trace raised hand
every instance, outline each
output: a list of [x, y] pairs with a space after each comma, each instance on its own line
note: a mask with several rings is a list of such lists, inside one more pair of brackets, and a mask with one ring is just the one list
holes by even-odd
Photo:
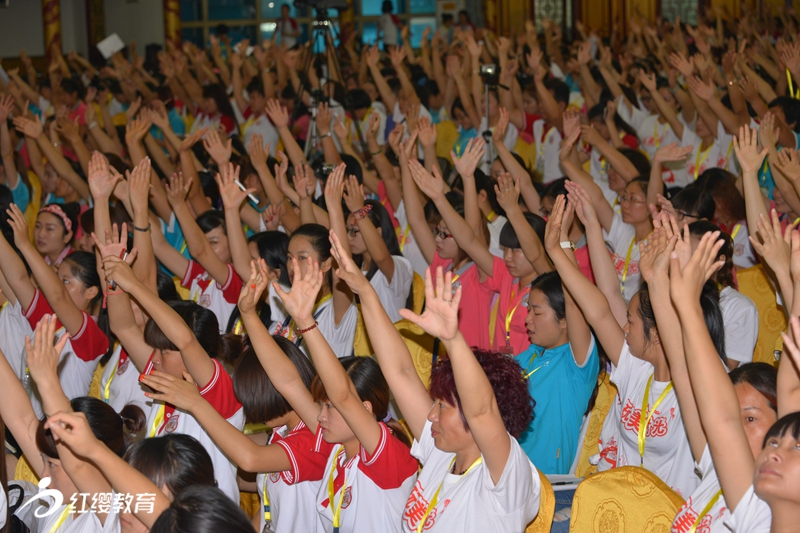
[[318, 130], [320, 135], [326, 135], [330, 130], [331, 125], [332, 113], [330, 108], [328, 104], [323, 102], [319, 104], [316, 118], [316, 122]]
[[183, 204], [194, 181], [185, 179], [182, 173], [175, 173], [170, 179], [169, 185], [165, 187], [167, 191], [168, 200], [173, 209]]
[[544, 245], [549, 254], [555, 253], [561, 250], [560, 243], [562, 239], [562, 227], [566, 221], [565, 219], [567, 201], [564, 195], [558, 195], [555, 201], [552, 212], [548, 218], [545, 230], [545, 240]]
[[111, 168], [105, 155], [99, 152], [95, 151], [92, 155], [88, 165], [88, 182], [92, 196], [95, 202], [106, 202], [111, 196], [117, 183], [123, 178], [119, 173], [111, 172]]
[[312, 169], [306, 165], [301, 165], [295, 169], [295, 172], [293, 178], [294, 187], [298, 194], [300, 199], [303, 200], [309, 198], [313, 198], [314, 190], [313, 186], [311, 184], [311, 180], [314, 173]]
[[709, 83], [705, 83], [699, 78], [695, 76], [691, 76], [686, 78], [687, 83], [692, 91], [701, 99], [705, 101], [709, 101], [714, 97], [715, 91], [713, 85]]
[[454, 292], [452, 284], [452, 272], [448, 271], [444, 276], [441, 266], [436, 269], [436, 291], [434, 287], [431, 276], [430, 268], [426, 269], [425, 276], [425, 295], [426, 306], [422, 315], [418, 315], [407, 309], [400, 309], [399, 313], [405, 318], [422, 328], [425, 332], [444, 341], [454, 340], [459, 335], [458, 326], [458, 309], [462, 294], [462, 287], [458, 286]]
[[15, 100], [13, 96], [9, 94], [9, 95], [0, 96], [0, 122], [6, 122], [13, 108]]
[[240, 189], [236, 182], [239, 178], [240, 167], [229, 163], [220, 167], [221, 172], [215, 175], [215, 179], [218, 185], [224, 208], [238, 210], [249, 194], [256, 192], [254, 188], [243, 190]]
[[576, 110], [572, 109], [567, 109], [563, 114], [563, 122], [564, 136], [568, 137], [576, 130], [580, 130], [580, 114]]
[[70, 336], [66, 333], [54, 344], [55, 333], [58, 328], [58, 320], [56, 316], [45, 314], [35, 328], [33, 343], [28, 335], [25, 339], [25, 345], [26, 361], [32, 377], [39, 385], [43, 386], [47, 378], [57, 378], [57, 369], [60, 355]]
[[427, 171], [415, 158], [408, 162], [408, 166], [412, 176], [417, 185], [423, 193], [436, 203], [445, 193], [444, 181], [434, 166], [434, 175]]
[[[146, 213], [148, 209], [148, 202], [150, 189], [151, 169], [151, 161], [149, 157], [145, 157], [139, 163], [128, 175], [127, 183], [128, 195], [132, 209], [136, 212], [142, 212]], [[111, 166], [111, 172], [117, 172]]]
[[657, 227], [648, 238], [646, 243], [643, 241], [639, 243], [640, 257], [640, 271], [644, 280], [649, 283], [658, 275], [666, 276], [668, 272], [670, 257], [678, 239], [672, 232], [664, 227]]
[[514, 180], [509, 173], [503, 173], [497, 177], [497, 182], [494, 186], [497, 200], [501, 208], [508, 213], [513, 210], [519, 208], [520, 182], [519, 176]]
[[694, 70], [694, 66], [691, 59], [687, 60], [682, 54], [676, 53], [671, 53], [669, 59], [670, 63], [672, 67], [673, 67], [681, 73], [687, 81], [691, 77]]
[[13, 231], [15, 244], [20, 249], [24, 246], [30, 246], [32, 245], [28, 237], [28, 225], [24, 215], [16, 204], [11, 204], [9, 208], [5, 211], [9, 216], [7, 222]]
[[598, 223], [595, 209], [591, 199], [583, 187], [578, 183], [567, 180], [565, 186], [568, 192], [567, 198], [570, 204], [574, 206], [576, 215], [582, 224], [586, 226], [593, 222]]
[[420, 117], [418, 124], [418, 138], [424, 147], [431, 147], [435, 145], [437, 136], [436, 126], [431, 123], [427, 117]]
[[12, 120], [16, 130], [26, 136], [34, 139], [38, 139], [42, 135], [43, 129], [41, 122], [23, 117], [16, 117]]
[[124, 259], [116, 255], [110, 255], [103, 257], [103, 267], [106, 279], [110, 286], [115, 285], [122, 289], [123, 291], [128, 292], [136, 285], [140, 283], [133, 272], [130, 265], [136, 257], [136, 249], [133, 249]]
[[247, 151], [253, 167], [258, 170], [266, 170], [268, 169], [267, 165], [268, 153], [264, 148], [262, 135], [257, 133], [251, 136], [250, 141], [247, 146]]
[[75, 455], [87, 459], [98, 456], [105, 447], [97, 438], [89, 425], [86, 415], [82, 412], [59, 412], [49, 416], [45, 424], [45, 428], [50, 430], [56, 440], [66, 445]]
[[720, 231], [706, 233], [701, 239], [697, 248], [686, 266], [682, 269], [677, 254], [673, 252], [670, 265], [670, 293], [675, 307], [679, 310], [688, 306], [694, 306], [699, 301], [703, 286], [708, 279], [724, 265], [724, 261], [717, 261], [718, 253], [724, 242], [718, 239]]
[[652, 93], [652, 92], [656, 91], [656, 81], [654, 73], [649, 75], [645, 72], [641, 70], [639, 74], [639, 79], [643, 86], [647, 89]]
[[341, 143], [346, 144], [348, 141], [349, 129], [345, 125], [345, 120], [344, 116], [340, 115], [333, 120], [333, 128], [334, 132]]
[[[123, 221], [121, 232], [116, 223], [113, 224], [111, 229], [106, 229], [104, 238], [106, 242], [101, 242], [97, 235], [93, 231], [91, 236], [102, 258], [111, 256], [123, 259], [130, 265], [135, 258], [134, 249], [127, 255], [127, 241], [128, 237], [127, 226]], [[127, 257], [131, 257], [130, 261]]]
[[495, 143], [503, 143], [506, 135], [509, 121], [509, 114], [507, 110], [503, 107], [498, 109], [499, 115], [498, 121], [494, 128], [492, 132], [492, 138]]
[[571, 153], [580, 137], [584, 135], [593, 139], [596, 134], [599, 138], [599, 133], [590, 126], [584, 124], [580, 129], [573, 131], [571, 135], [565, 137], [562, 143], [559, 154], [559, 160], [564, 161], [569, 160]]
[[344, 174], [345, 168], [345, 164], [339, 164], [328, 177], [325, 186], [324, 193], [327, 209], [340, 209], [343, 197], [345, 184], [345, 179]]
[[362, 271], [354, 262], [352, 258], [344, 249], [339, 239], [334, 230], [330, 230], [329, 237], [332, 247], [331, 252], [338, 266], [335, 272], [336, 276], [347, 284], [354, 294], [361, 295], [368, 291], [371, 286], [369, 280], [367, 280]]
[[466, 179], [474, 177], [475, 170], [485, 155], [485, 142], [482, 137], [476, 137], [469, 140], [465, 149], [460, 158], [456, 156], [455, 152], [451, 151], [451, 155], [455, 168], [459, 175]]
[[271, 121], [277, 129], [285, 128], [288, 127], [289, 121], [289, 115], [287, 109], [280, 105], [279, 101], [275, 99], [267, 101], [266, 111]]
[[280, 223], [280, 205], [270, 204], [261, 214], [263, 220], [267, 231], [275, 231], [279, 229]]
[[676, 142], [668, 145], [665, 145], [659, 148], [654, 157], [655, 163], [660, 163], [676, 161], [683, 161], [693, 152], [693, 146], [681, 146]]
[[204, 127], [191, 134], [189, 134], [185, 137], [180, 146], [180, 152], [189, 152], [196, 143], [209, 131], [209, 127]]
[[761, 214], [757, 223], [757, 231], [761, 241], [753, 235], [748, 236], [750, 241], [756, 251], [766, 262], [769, 267], [775, 272], [790, 272], [791, 255], [792, 251], [791, 238], [792, 227], [788, 225], [785, 232], [782, 236], [781, 224], [776, 209], [770, 211], [771, 221]]
[[162, 401], [183, 410], [191, 412], [198, 403], [202, 401], [202, 397], [192, 377], [188, 372], [184, 370], [182, 379], [173, 376], [165, 372], [155, 371], [148, 375], [143, 375], [141, 381], [153, 391], [144, 394], [155, 401]]
[[205, 149], [219, 167], [227, 165], [230, 160], [232, 149], [232, 139], [227, 139], [227, 143], [223, 144], [217, 131], [215, 130], [210, 130], [203, 140], [203, 144]]
[[764, 159], [768, 152], [768, 148], [763, 148], [759, 153], [758, 146], [758, 130], [754, 129], [751, 131], [748, 125], [740, 127], [738, 137], [734, 137], [734, 149], [740, 166], [744, 174], [749, 173], [755, 175], [760, 167]]
[[282, 301], [286, 310], [293, 318], [301, 330], [314, 324], [313, 310], [317, 296], [322, 286], [323, 275], [318, 262], [313, 261], [311, 257], [307, 257], [306, 274], [302, 276], [297, 258], [291, 257], [294, 276], [291, 291], [287, 293], [277, 282], [273, 282], [273, 288]]
[[763, 117], [760, 126], [759, 132], [762, 146], [768, 148], [773, 148], [777, 146], [778, 140], [778, 128], [775, 123], [775, 115], [768, 111]]
[[796, 152], [788, 148], [782, 150], [777, 153], [777, 160], [776, 165], [778, 168], [785, 176], [793, 181], [800, 179], [800, 158], [798, 158]]
[[238, 299], [238, 307], [242, 315], [255, 314], [262, 295], [269, 282], [266, 264], [264, 260], [260, 258], [258, 261], [251, 261], [250, 268], [250, 277], [248, 281], [244, 283]]
[[355, 176], [351, 175], [345, 182], [345, 191], [344, 198], [346, 206], [352, 213], [364, 207], [365, 197], [363, 186], [359, 184]]

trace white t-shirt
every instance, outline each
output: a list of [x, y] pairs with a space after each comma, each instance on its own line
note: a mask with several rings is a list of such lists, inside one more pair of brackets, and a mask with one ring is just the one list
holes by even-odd
[[732, 136], [727, 133], [722, 125], [721, 121], [719, 121], [716, 136], [713, 143], [709, 147], [702, 151], [701, 150], [702, 139], [694, 131], [685, 126], [683, 136], [681, 140], [681, 146], [692, 146], [693, 150], [687, 159], [686, 163], [688, 178], [691, 182], [695, 181], [695, 171], [698, 177], [707, 169], [716, 168], [726, 168], [728, 163], [728, 149], [731, 145], [732, 140]]
[[255, 116], [249, 105], [242, 113], [243, 120], [240, 123], [240, 129], [243, 133], [244, 137], [243, 141], [245, 146], [248, 146], [253, 135], [258, 134], [262, 135], [263, 148], [269, 144], [269, 155], [275, 156], [278, 143], [280, 139], [279, 134], [277, 130], [269, 119], [266, 113], [262, 113], [261, 115]]
[[361, 142], [363, 139], [363, 146], [367, 147], [367, 130], [369, 126], [370, 119], [372, 112], [377, 113], [380, 119], [376, 140], [381, 147], [386, 143], [386, 126], [387, 118], [384, 111], [385, 107], [381, 106], [377, 106], [373, 103], [371, 107], [366, 112], [363, 118], [359, 123], [361, 137], [359, 137], [359, 133], [357, 129], [355, 120], [352, 120], [350, 126], [350, 134], [351, 144], [360, 151], [362, 146]]
[[549, 183], [560, 178], [564, 175], [560, 165], [559, 155], [560, 151], [560, 144], [563, 138], [561, 133], [554, 127], [550, 127], [545, 133], [545, 121], [541, 119], [534, 122], [533, 127], [533, 135], [536, 148], [536, 170], [542, 175], [544, 184]]
[[280, 35], [280, 44], [284, 45], [288, 49], [296, 45], [297, 41], [297, 37], [294, 35], [287, 35], [287, 33], [296, 34], [299, 28], [297, 22], [292, 18], [279, 18], [276, 22], [276, 30]]
[[18, 379], [23, 380], [25, 376], [26, 363], [25, 356], [25, 336], [33, 337], [33, 331], [28, 321], [23, 314], [19, 300], [14, 304], [7, 302], [0, 310], [0, 349], [5, 356]]
[[538, 472], [520, 446], [517, 440], [510, 436], [511, 444], [509, 458], [498, 483], [494, 483], [487, 467], [483, 462], [464, 475], [458, 476], [449, 473], [456, 454], [438, 450], [431, 435], [431, 422], [427, 421], [419, 441], [414, 441], [411, 454], [422, 463], [423, 467], [406, 504], [402, 522], [403, 532], [416, 533], [437, 488], [441, 485], [437, 505], [429, 512], [423, 531], [463, 532], [467, 531], [494, 532], [522, 532], [538, 513], [541, 486]]
[[140, 372], [129, 358], [127, 353], [119, 343], [103, 370], [100, 385], [101, 398], [119, 413], [128, 403], [132, 403], [140, 407], [145, 413], [149, 412], [152, 406], [152, 400], [145, 396], [145, 387], [139, 382]]
[[732, 533], [769, 533], [771, 528], [771, 523], [772, 517], [771, 510], [767, 503], [762, 500], [755, 494], [753, 486], [751, 486], [742, 498], [736, 508], [724, 522]]
[[[676, 393], [672, 388], [656, 408], [646, 427], [646, 433], [643, 466], [652, 472], [679, 494], [690, 495], [701, 482], [694, 470], [694, 464]], [[617, 367], [613, 367], [609, 378], [618, 388], [621, 405], [619, 416], [617, 466], [642, 465], [638, 447], [638, 435], [641, 412], [646, 386], [655, 369], [650, 363], [632, 356], [626, 341], [622, 348]], [[646, 409], [648, 413], [669, 383], [652, 380]]]
[[[239, 503], [239, 491], [236, 479], [236, 467], [225, 455], [191, 413], [162, 402], [154, 402], [147, 417], [146, 436], [151, 437], [174, 433], [192, 436], [204, 447], [211, 457], [218, 488], [235, 502]], [[231, 379], [218, 360], [212, 358], [215, 368], [215, 372], [211, 380], [203, 387], [198, 386], [200, 395], [212, 405], [219, 414], [238, 430], [242, 430], [244, 423], [244, 416], [242, 407], [235, 395]], [[152, 370], [153, 364], [151, 359], [143, 372], [148, 375]], [[160, 412], [162, 420], [160, 424], [156, 423]]]
[[[393, 121], [395, 125], [403, 123], [405, 126], [406, 119], [405, 115], [400, 111], [399, 102], [396, 101], [393, 110]], [[422, 118], [424, 117], [431, 121], [432, 117], [426, 106], [420, 105], [420, 109], [418, 118]], [[421, 161], [424, 157], [424, 151], [421, 143], [418, 143], [418, 157]], [[403, 140], [409, 138], [411, 134], [407, 125], [404, 129]]]
[[[28, 505], [29, 500], [46, 491], [53, 491], [52, 485], [46, 489], [41, 489], [36, 485], [27, 481], [13, 480], [14, 484], [21, 486], [24, 490], [23, 500], [25, 507], [18, 510], [15, 515], [30, 529], [31, 533], [95, 533], [119, 531], [119, 528], [113, 529], [113, 520], [106, 520], [107, 527], [103, 527], [94, 513], [90, 511], [82, 512], [70, 512], [69, 506], [71, 502], [69, 497], [65, 495], [62, 505], [58, 506], [55, 511], [45, 516], [37, 517], [36, 514], [43, 515], [48, 513], [54, 503], [52, 497], [48, 494], [43, 494], [41, 499], [37, 499]], [[87, 503], [91, 504], [91, 499], [87, 496]], [[8, 502], [14, 504], [17, 502]]]
[[379, 24], [379, 30], [382, 34], [382, 38], [384, 46], [396, 46], [400, 44], [399, 39], [399, 30], [395, 20], [396, 17], [390, 13], [383, 13], [380, 17], [378, 24]]
[[733, 262], [736, 267], [743, 268], [748, 268], [757, 264], [755, 253], [749, 239], [749, 231], [746, 221], [741, 221], [735, 225], [731, 233], [734, 247]]
[[7, 501], [5, 492], [4, 488], [0, 485], [0, 528], [4, 528], [7, 518]]
[[696, 464], [696, 469], [700, 474], [702, 480], [700, 484], [688, 498], [679, 510], [672, 524], [671, 533], [688, 533], [693, 525], [698, 519], [698, 515], [704, 511], [709, 503], [716, 498], [715, 502], [704, 516], [700, 517], [695, 531], [703, 533], [730, 533], [729, 529], [722, 523], [729, 518], [730, 514], [723, 495], [718, 493], [721, 489], [714, 467], [709, 447], [706, 446], [699, 464]]
[[[314, 533], [324, 531], [320, 517], [316, 510], [316, 498], [325, 470], [325, 458], [313, 451], [316, 438], [302, 421], [290, 432], [286, 426], [275, 429], [269, 443], [283, 447], [292, 465], [292, 469], [284, 472], [260, 473], [257, 477], [258, 498], [263, 502], [263, 492], [266, 487], [270, 505], [272, 526], [276, 532], [291, 531]], [[259, 531], [263, 531], [265, 524], [263, 507], [259, 506]]]
[[[318, 324], [318, 328], [336, 355], [340, 358], [352, 355], [354, 350], [353, 346], [358, 316], [358, 308], [352, 303], [345, 313], [337, 327], [335, 323], [335, 313], [332, 298], [328, 298], [325, 302], [320, 303], [314, 311], [314, 316]], [[297, 339], [293, 322], [289, 316], [283, 315], [274, 328], [272, 334], [282, 336], [296, 343]], [[309, 352], [304, 340], [299, 345], [305, 354]], [[273, 315], [279, 316], [280, 310], [273, 309]]]
[[487, 223], [490, 236], [489, 251], [495, 256], [502, 258], [504, 254], [503, 249], [500, 245], [499, 241], [500, 239], [500, 233], [507, 222], [507, 218], [503, 216], [497, 215], [494, 220]]
[[752, 362], [754, 349], [758, 338], [759, 318], [757, 307], [750, 298], [731, 287], [724, 287], [720, 293], [720, 306], [723, 318], [725, 337], [725, 349], [727, 357], [742, 364]]
[[[418, 466], [407, 447], [392, 435], [388, 427], [381, 422], [381, 438], [371, 458], [363, 448], [347, 461], [343, 446], [337, 445], [329, 455], [322, 480], [315, 499], [317, 511], [321, 517], [326, 533], [333, 532], [333, 508], [338, 507], [341, 500], [340, 523], [340, 533], [380, 532], [384, 533], [401, 532], [401, 520], [406, 502], [416, 480]], [[329, 503], [328, 484], [333, 474], [333, 505]], [[318, 431], [317, 441], [322, 441], [322, 433]]]
[[621, 213], [615, 213], [609, 233], [604, 233], [607, 246], [612, 255], [612, 261], [618, 274], [623, 297], [628, 302], [639, 289], [641, 281], [641, 275], [639, 269], [640, 254], [638, 245], [635, 241], [635, 227], [622, 221]]
[[603, 157], [599, 150], [592, 147], [590, 154], [590, 173], [593, 177], [593, 181], [599, 186], [609, 204], [613, 206], [618, 197], [617, 193], [610, 188], [608, 180], [608, 163]]
[[388, 282], [385, 275], [378, 269], [370, 281], [377, 294], [384, 309], [393, 323], [403, 320], [399, 313], [399, 309], [405, 308], [413, 279], [414, 272], [410, 262], [402, 256], [392, 256], [394, 264], [394, 271], [391, 282]]
[[[514, 124], [509, 123], [506, 132], [503, 142], [504, 146], [514, 153], [519, 133], [518, 130]], [[482, 133], [487, 130], [494, 132], [494, 127], [490, 128], [488, 127], [488, 123], [486, 117], [482, 117], [477, 133], [478, 137], [482, 136]], [[486, 174], [490, 173], [491, 162], [488, 163], [484, 161], [481, 164], [481, 168]], [[493, 151], [491, 155], [495, 156], [496, 155]]]
[[428, 263], [425, 258], [416, 241], [410, 227], [403, 200], [401, 200], [395, 212], [395, 217], [398, 222], [400, 230], [398, 236], [398, 240], [403, 256], [410, 261], [415, 273], [423, 277], [426, 269], [428, 268]]
[[224, 334], [231, 314], [238, 303], [238, 299], [243, 283], [239, 276], [235, 272], [231, 263], [227, 264], [228, 276], [224, 286], [217, 283], [201, 265], [193, 260], [190, 260], [181, 282], [182, 286], [190, 290], [190, 299], [201, 306], [212, 311], [217, 318], [220, 334]]

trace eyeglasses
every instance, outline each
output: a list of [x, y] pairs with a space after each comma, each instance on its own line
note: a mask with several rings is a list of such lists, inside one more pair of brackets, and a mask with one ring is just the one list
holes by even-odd
[[449, 233], [442, 230], [436, 229], [434, 232], [435, 237], [437, 237], [442, 240], [446, 240], [448, 238], [452, 237], [452, 234]]
[[551, 214], [551, 210], [547, 209], [543, 207], [540, 207], [539, 212], [541, 216], [541, 217], [546, 219], [549, 218], [550, 214]]
[[678, 220], [682, 220], [685, 218], [691, 218], [699, 220], [699, 216], [684, 212], [680, 211], [676, 211], [676, 215], [678, 215]]
[[349, 237], [351, 237], [355, 238], [360, 232], [360, 230], [356, 227], [348, 227], [347, 229], [347, 233]]
[[625, 196], [620, 196], [618, 197], [620, 204], [624, 203], [637, 204], [645, 204], [646, 202], [647, 201], [643, 200], [637, 198]]

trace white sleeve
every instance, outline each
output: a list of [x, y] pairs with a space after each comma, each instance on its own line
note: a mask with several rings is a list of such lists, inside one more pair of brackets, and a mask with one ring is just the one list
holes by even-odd
[[490, 503], [496, 512], [506, 514], [515, 512], [526, 506], [538, 510], [541, 487], [538, 472], [515, 438], [508, 434], [511, 444], [508, 459], [498, 483], [494, 483], [488, 468], [483, 468], [483, 483], [491, 496]]
[[638, 109], [636, 102], [631, 103], [631, 109], [629, 109], [624, 96], [620, 96], [617, 100], [617, 105], [618, 113], [622, 119], [638, 131], [641, 127], [643, 122], [647, 117], [642, 111]]
[[738, 297], [730, 301], [723, 312], [726, 353], [727, 357], [740, 363], [752, 362], [754, 349], [757, 341], [759, 322], [758, 310], [752, 300], [743, 295], [742, 299]]
[[402, 256], [392, 256], [394, 267], [394, 272], [391, 283], [388, 284], [392, 292], [397, 299], [407, 299], [413, 278], [414, 272], [410, 261]]
[[628, 245], [630, 241], [635, 235], [635, 229], [630, 225], [623, 221], [621, 213], [615, 213], [612, 222], [610, 230], [606, 235], [605, 239], [614, 249], [618, 248], [622, 245]]
[[0, 530], [5, 526], [7, 519], [7, 501], [6, 494], [4, 488], [0, 485]]
[[426, 422], [419, 439], [413, 441], [410, 453], [414, 457], [424, 466], [428, 461], [429, 458], [436, 448], [431, 432], [432, 421], [426, 419]]
[[771, 511], [767, 503], [762, 500], [755, 494], [753, 486], [751, 486], [742, 498], [736, 508], [724, 522], [727, 527], [734, 533], [769, 533], [771, 525]]
[[680, 142], [683, 147], [688, 146], [693, 146], [694, 150], [693, 154], [697, 152], [702, 142], [702, 140], [693, 130], [688, 127], [684, 126], [683, 131], [683, 135]]
[[509, 123], [506, 134], [504, 140], [504, 144], [509, 150], [513, 152], [516, 146], [517, 141], [518, 137], [518, 130], [516, 126]]

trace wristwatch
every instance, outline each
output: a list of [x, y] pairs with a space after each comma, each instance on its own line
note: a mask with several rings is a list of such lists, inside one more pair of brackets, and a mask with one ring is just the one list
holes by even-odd
[[561, 249], [570, 249], [575, 252], [575, 246], [573, 242], [571, 241], [564, 241], [560, 242]]

